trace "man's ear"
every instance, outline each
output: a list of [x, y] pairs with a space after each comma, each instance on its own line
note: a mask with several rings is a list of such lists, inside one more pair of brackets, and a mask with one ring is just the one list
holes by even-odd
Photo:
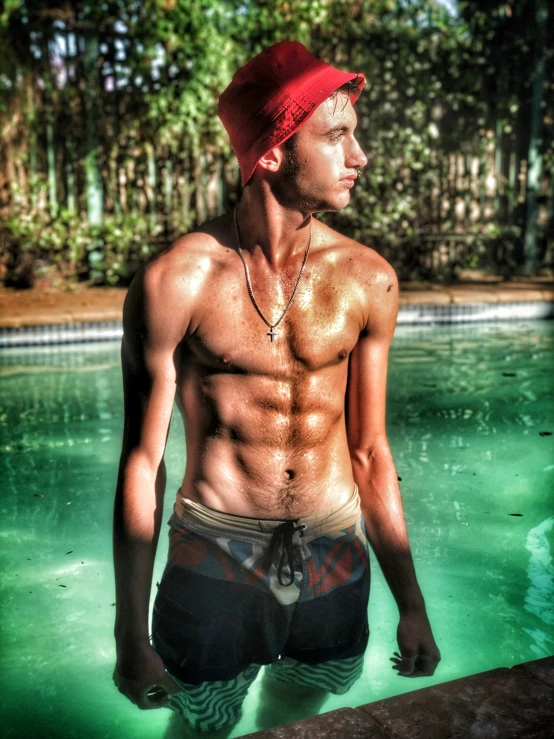
[[284, 157], [284, 153], [280, 147], [275, 147], [263, 155], [258, 162], [258, 166], [260, 166], [268, 172], [277, 172], [283, 161]]

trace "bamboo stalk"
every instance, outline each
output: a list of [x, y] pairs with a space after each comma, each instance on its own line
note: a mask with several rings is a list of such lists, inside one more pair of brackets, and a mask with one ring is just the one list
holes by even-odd
[[524, 249], [525, 259], [525, 271], [534, 273], [538, 267], [537, 225], [538, 209], [538, 199], [542, 168], [542, 115], [541, 106], [544, 95], [545, 55], [545, 42], [548, 13], [547, 0], [539, 0], [536, 18], [537, 31], [536, 35], [535, 60], [533, 76], [533, 84], [530, 137], [528, 158], [526, 212], [525, 223]]
[[85, 75], [85, 105], [86, 115], [85, 122], [86, 144], [85, 164], [87, 215], [90, 225], [100, 225], [103, 221], [103, 186], [99, 163], [99, 147], [98, 120], [100, 115], [97, 73], [97, 62], [99, 54], [99, 43], [97, 29], [87, 28], [84, 35], [85, 45], [85, 50], [83, 59]]

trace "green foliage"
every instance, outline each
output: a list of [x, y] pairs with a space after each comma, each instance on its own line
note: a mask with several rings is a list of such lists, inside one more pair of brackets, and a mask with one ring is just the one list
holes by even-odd
[[[112, 283], [126, 281], [153, 243], [152, 212], [167, 204], [162, 170], [168, 160], [174, 172], [187, 175], [190, 200], [186, 216], [164, 213], [187, 228], [201, 217], [195, 212], [209, 173], [195, 179], [194, 169], [203, 153], [227, 166], [233, 158], [226, 134], [217, 116], [217, 100], [235, 70], [268, 45], [284, 39], [300, 40], [318, 55], [341, 68], [364, 73], [368, 83], [357, 104], [359, 140], [370, 159], [348, 209], [324, 219], [347, 234], [384, 252], [403, 276], [454, 276], [456, 268], [488, 266], [501, 270], [515, 270], [520, 259], [525, 210], [520, 201], [520, 163], [527, 158], [532, 79], [534, 72], [539, 0], [458, 0], [458, 14], [452, 15], [436, 0], [108, 0], [99, 4], [77, 0], [49, 4], [42, 0], [9, 0], [0, 18], [0, 36], [9, 41], [5, 70], [17, 68], [45, 87], [42, 109], [23, 111], [22, 120], [33, 121], [29, 131], [38, 140], [44, 140], [44, 111], [55, 119], [60, 144], [71, 135], [76, 173], [85, 156], [84, 119], [86, 88], [81, 75], [82, 59], [76, 51], [75, 78], [61, 85], [45, 52], [59, 34], [82, 39], [86, 29], [97, 31], [101, 52], [96, 65], [102, 92], [100, 129], [101, 166], [107, 183], [109, 165], [135, 162], [137, 183], [146, 179], [146, 147], [157, 167], [157, 198], [139, 207], [134, 183], [127, 191], [128, 206], [118, 204], [115, 184], [111, 186], [112, 211], [131, 210], [141, 215], [108, 216], [105, 226], [90, 229], [64, 210], [54, 224], [47, 214], [9, 219], [10, 236], [39, 260], [51, 259], [70, 275]], [[542, 112], [543, 191], [547, 193], [554, 180], [554, 84], [545, 85]], [[554, 79], [554, 23], [549, 20], [545, 30], [545, 81]], [[26, 101], [29, 89], [21, 83], [6, 92]], [[438, 235], [460, 240], [455, 256], [447, 243], [439, 243]], [[235, 198], [234, 186], [226, 180], [224, 198]], [[496, 190], [492, 195], [488, 181], [493, 171]], [[540, 234], [546, 239], [549, 219]]]
[[[367, 87], [356, 105], [359, 123], [359, 139], [370, 160], [349, 208], [326, 220], [363, 243], [373, 244], [390, 259], [403, 276], [454, 277], [460, 267], [487, 267], [500, 272], [515, 272], [522, 253], [516, 242], [521, 239], [524, 211], [519, 205], [520, 181], [507, 170], [526, 158], [530, 96], [529, 79], [532, 74], [536, 0], [525, 0], [500, 13], [497, 3], [460, 3], [461, 15], [455, 18], [434, 3], [413, 2], [365, 2], [361, 14], [351, 13], [343, 3], [333, 4], [330, 24], [319, 32], [316, 49], [327, 59], [334, 48], [334, 60], [344, 67], [366, 74]], [[554, 104], [553, 85], [545, 86], [543, 148], [547, 153], [554, 139], [552, 123]], [[548, 33], [547, 79], [552, 79], [554, 40], [551, 23]], [[545, 188], [554, 181], [554, 170], [549, 157], [545, 157]], [[331, 29], [341, 28], [341, 37], [331, 37]], [[500, 170], [495, 171], [496, 152], [500, 152]], [[441, 232], [450, 239], [439, 247]], [[459, 247], [449, 248], [459, 233]], [[488, 193], [491, 176], [496, 194]], [[528, 22], [523, 29], [518, 26], [525, 17]]]
[[18, 212], [5, 222], [2, 243], [11, 245], [1, 256], [9, 279], [18, 274], [23, 265], [25, 269], [25, 281], [31, 285], [35, 278], [45, 275], [88, 281], [94, 284], [127, 285], [139, 267], [147, 262], [156, 252], [156, 238], [161, 231], [160, 227], [152, 227], [147, 219], [138, 214], [133, 214], [107, 219], [103, 225], [91, 227], [82, 219], [63, 208], [55, 219], [51, 219], [46, 211]]
[[85, 249], [85, 267], [88, 272], [88, 278], [94, 282], [100, 284], [104, 283], [111, 285], [128, 284], [139, 267], [150, 259], [155, 251], [153, 237], [157, 235], [159, 229], [152, 231], [149, 227], [148, 221], [141, 216], [136, 214], [114, 219], [108, 219], [103, 225], [88, 229], [85, 233], [80, 236], [80, 243], [84, 243]]
[[14, 15], [21, 8], [22, 0], [6, 0], [3, 4], [3, 9], [0, 15], [0, 32], [4, 32], [8, 25], [10, 17]]

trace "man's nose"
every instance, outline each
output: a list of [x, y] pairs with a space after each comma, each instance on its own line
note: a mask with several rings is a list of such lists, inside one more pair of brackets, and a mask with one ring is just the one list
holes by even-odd
[[368, 159], [361, 147], [356, 139], [354, 139], [353, 144], [352, 150], [349, 154], [349, 158], [348, 165], [354, 168], [361, 168], [366, 166], [368, 162]]

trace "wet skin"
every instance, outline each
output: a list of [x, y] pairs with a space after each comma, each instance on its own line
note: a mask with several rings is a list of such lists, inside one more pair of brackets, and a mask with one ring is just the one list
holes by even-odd
[[[370, 250], [343, 238], [315, 220], [308, 264], [293, 305], [277, 329], [277, 339], [271, 342], [267, 327], [254, 309], [245, 286], [244, 268], [233, 248], [232, 220], [228, 215], [212, 223], [202, 234], [204, 243], [195, 250], [184, 244], [173, 249], [171, 273], [179, 287], [173, 305], [180, 305], [194, 290], [210, 298], [201, 300], [173, 353], [166, 355], [167, 370], [174, 373], [176, 400], [185, 422], [187, 467], [180, 494], [217, 510], [264, 518], [292, 518], [338, 507], [351, 497], [354, 482], [346, 429], [345, 408], [349, 358], [366, 329], [369, 314], [375, 314], [385, 297], [394, 305], [396, 298], [386, 295], [393, 276], [383, 266], [383, 260]], [[292, 269], [284, 269], [279, 275], [252, 273], [252, 286], [264, 316], [280, 316], [293, 289], [298, 273], [298, 261]], [[126, 310], [140, 299], [143, 286], [138, 280], [131, 289]], [[182, 274], [177, 271], [182, 263], [187, 265]]]
[[[215, 509], [236, 514], [272, 518], [292, 518], [339, 507], [350, 498], [354, 484], [345, 417], [349, 359], [361, 336], [370, 336], [369, 315], [378, 316], [385, 300], [392, 322], [396, 316], [397, 292], [386, 294], [397, 281], [391, 267], [372, 250], [344, 237], [306, 214], [306, 210], [338, 210], [348, 204], [357, 168], [368, 162], [354, 136], [356, 118], [352, 104], [335, 99], [322, 106], [306, 124], [296, 145], [297, 172], [294, 178], [274, 176], [272, 185], [281, 207], [276, 219], [291, 211], [297, 222], [293, 228], [282, 227], [275, 251], [265, 251], [251, 229], [244, 229], [242, 243], [259, 309], [274, 324], [282, 314], [293, 291], [311, 233], [309, 257], [294, 302], [277, 329], [276, 341], [270, 341], [269, 330], [258, 314], [247, 291], [243, 265], [237, 253], [237, 238], [231, 213], [215, 220], [180, 240], [133, 283], [127, 301], [124, 351], [164, 366], [163, 375], [174, 383], [175, 397], [185, 422], [187, 467], [180, 494]], [[145, 432], [165, 427], [164, 420], [136, 419]], [[246, 192], [239, 209], [241, 223], [248, 223], [249, 199]], [[384, 395], [384, 367], [374, 366], [371, 370]], [[157, 292], [155, 309], [143, 304], [149, 293]], [[158, 344], [168, 337], [164, 348], [150, 349], [149, 336]], [[147, 403], [156, 405], [157, 382]], [[384, 399], [373, 413], [376, 419]], [[297, 213], [301, 203], [305, 213]]]
[[[388, 276], [379, 273], [379, 257], [314, 221], [310, 257], [294, 302], [278, 328], [276, 340], [271, 342], [267, 327], [254, 309], [245, 286], [244, 269], [234, 249], [230, 219], [225, 217], [211, 224], [207, 243], [195, 257], [200, 263], [204, 258], [211, 265], [202, 276], [201, 293], [211, 296], [194, 314], [178, 352], [177, 401], [186, 423], [187, 468], [181, 494], [218, 510], [264, 518], [292, 518], [338, 507], [352, 496], [353, 480], [345, 423], [345, 396], [348, 377], [348, 360], [372, 309], [366, 295], [382, 300]], [[278, 274], [252, 270], [252, 286], [262, 312], [273, 321], [280, 316], [294, 287], [299, 268], [298, 259]]]
[[285, 519], [338, 508], [349, 499], [356, 481], [369, 539], [400, 610], [398, 641], [402, 657], [394, 665], [401, 673], [432, 674], [440, 657], [430, 628], [410, 552], [398, 482], [385, 431], [386, 360], [398, 309], [398, 286], [393, 269], [376, 252], [341, 235], [312, 217], [314, 212], [339, 210], [349, 203], [356, 169], [368, 162], [354, 137], [356, 118], [350, 101], [345, 107], [322, 104], [299, 132], [295, 150], [295, 167], [289, 169], [282, 146], [262, 157], [252, 185], [245, 189], [237, 210], [242, 246], [259, 308], [272, 324], [281, 316], [293, 291], [312, 228], [311, 250], [297, 295], [272, 341], [248, 294], [231, 213], [224, 215], [180, 239], [134, 280], [125, 303], [122, 354], [125, 397], [125, 427], [114, 517], [114, 545], [117, 596], [116, 639], [118, 650], [117, 681], [121, 691], [143, 708], [154, 707], [146, 692], [157, 684], [171, 691], [161, 661], [148, 643], [148, 609], [153, 562], [161, 521], [165, 483], [164, 452], [174, 399], [182, 414], [185, 426], [186, 468], [180, 494], [217, 510], [252, 517]]

